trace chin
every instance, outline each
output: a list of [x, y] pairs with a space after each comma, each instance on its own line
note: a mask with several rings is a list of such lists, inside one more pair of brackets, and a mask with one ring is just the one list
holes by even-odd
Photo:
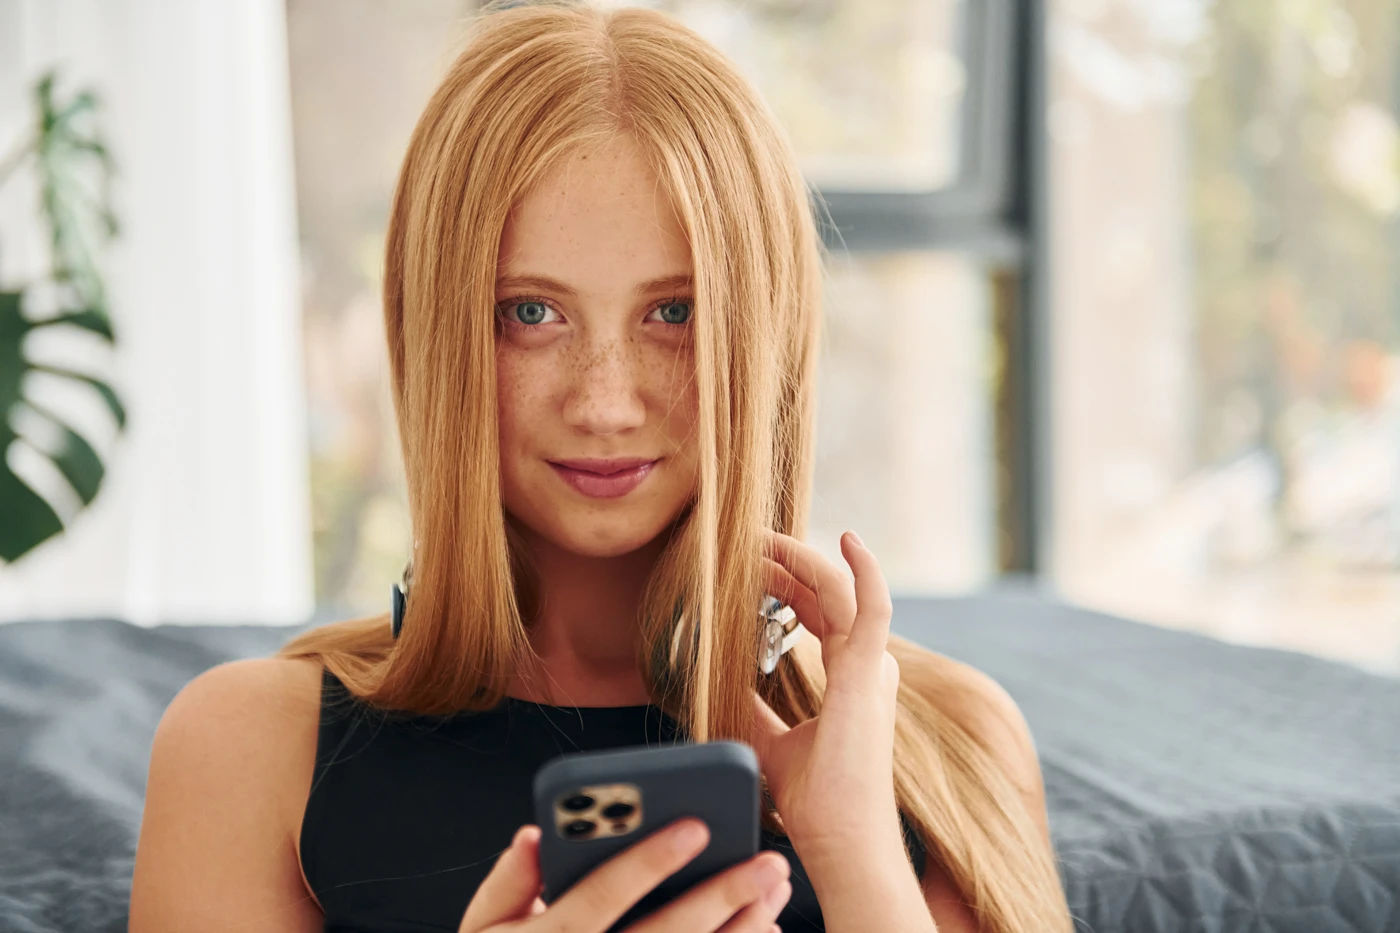
[[619, 509], [612, 515], [537, 494], [525, 499], [537, 506], [524, 513], [514, 513], [520, 523], [528, 527], [533, 535], [565, 551], [591, 558], [611, 558], [628, 554], [645, 547], [666, 532], [675, 516], [665, 509], [658, 510], [655, 502], [644, 508]]
[[655, 529], [638, 527], [630, 523], [624, 526], [607, 521], [595, 519], [568, 523], [545, 531], [544, 535], [558, 546], [579, 555], [597, 558], [610, 558], [632, 553], [653, 541], [664, 525]]

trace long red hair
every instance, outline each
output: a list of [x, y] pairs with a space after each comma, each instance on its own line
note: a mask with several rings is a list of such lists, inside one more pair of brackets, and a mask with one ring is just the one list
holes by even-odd
[[[763, 527], [803, 538], [812, 488], [815, 385], [826, 257], [815, 221], [823, 206], [805, 184], [790, 142], [758, 93], [714, 46], [667, 15], [641, 8], [599, 9], [587, 3], [551, 2], [483, 10], [418, 122], [403, 161], [388, 227], [383, 298], [393, 390], [415, 539], [414, 578], [401, 638], [392, 639], [387, 614], [324, 625], [290, 640], [278, 656], [318, 659], [363, 700], [382, 709], [434, 715], [493, 706], [503, 697], [510, 673], [529, 656], [527, 633], [538, 594], [530, 558], [503, 513], [498, 468], [493, 310], [497, 250], [509, 210], [561, 157], [594, 141], [627, 132], [641, 145], [690, 236], [695, 282], [693, 330], [701, 473], [693, 503], [677, 521], [640, 604], [638, 661], [650, 675], [655, 699], [698, 741], [750, 737], [750, 691], [757, 690], [790, 725], [817, 713], [824, 684], [819, 654], [808, 638], [765, 677], [756, 668]], [[895, 757], [896, 797], [933, 857], [943, 864], [989, 932], [1070, 931], [1070, 920], [1054, 859], [1009, 777], [984, 748], [929, 699], [938, 676], [929, 652], [896, 637], [890, 645], [901, 666]]]

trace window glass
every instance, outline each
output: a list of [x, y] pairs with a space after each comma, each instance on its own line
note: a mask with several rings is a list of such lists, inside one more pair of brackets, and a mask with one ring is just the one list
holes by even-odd
[[778, 115], [793, 142], [809, 181], [821, 189], [930, 191], [951, 184], [958, 170], [959, 120], [966, 81], [959, 32], [961, 0], [713, 0], [658, 0], [614, 2], [607, 6], [643, 6], [666, 11], [709, 39], [742, 69]]
[[1057, 0], [1052, 4], [1050, 100], [1055, 428], [1053, 565], [1062, 589], [1079, 601], [1165, 624], [1192, 626], [1238, 641], [1295, 647], [1379, 667], [1400, 667], [1400, 346], [1396, 269], [1400, 199], [1400, 133], [1397, 129], [1397, 12], [1391, 0], [1243, 3]]
[[993, 366], [987, 277], [978, 263], [958, 254], [914, 252], [839, 255], [833, 259], [826, 300], [826, 332], [819, 378], [817, 460], [808, 540], [844, 568], [838, 541], [845, 529], [854, 529], [877, 556], [892, 590], [909, 593], [964, 591], [986, 583], [995, 572], [993, 459], [991, 406]]

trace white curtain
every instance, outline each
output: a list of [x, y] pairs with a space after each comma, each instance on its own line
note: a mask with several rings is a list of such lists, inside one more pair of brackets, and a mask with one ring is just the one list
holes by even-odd
[[[109, 474], [93, 506], [77, 515], [67, 531], [0, 572], [0, 620], [110, 615], [136, 623], [295, 623], [309, 619], [314, 602], [294, 186], [283, 0], [0, 0], [0, 154], [31, 120], [30, 88], [39, 74], [60, 64], [60, 93], [91, 85], [104, 99], [101, 123], [120, 172], [114, 180], [114, 207], [125, 229], [104, 256], [111, 308], [119, 343], [109, 371], [129, 410], [128, 430], [105, 444]], [[46, 255], [32, 185], [11, 181], [0, 195], [0, 285], [12, 286], [44, 267]], [[74, 413], [74, 424], [101, 423]]]

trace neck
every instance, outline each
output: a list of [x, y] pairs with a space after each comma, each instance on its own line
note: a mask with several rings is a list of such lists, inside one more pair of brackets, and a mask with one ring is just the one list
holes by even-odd
[[574, 706], [617, 706], [649, 703], [651, 695], [635, 660], [639, 635], [638, 612], [646, 583], [667, 541], [665, 533], [632, 553], [605, 558], [583, 556], [563, 549], [521, 526], [521, 532], [530, 547], [540, 589], [539, 612], [530, 626], [530, 642], [540, 661], [533, 670], [516, 673], [508, 694], [535, 702]]

